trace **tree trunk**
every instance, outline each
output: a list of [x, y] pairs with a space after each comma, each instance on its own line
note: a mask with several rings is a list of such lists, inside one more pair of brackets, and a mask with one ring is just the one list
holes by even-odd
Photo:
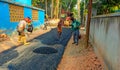
[[59, 0], [56, 1], [57, 5], [57, 9], [56, 16], [58, 19], [59, 11], [59, 2], [60, 4]]
[[62, 8], [62, 4], [60, 4], [59, 15], [60, 18]]
[[55, 4], [54, 13], [54, 18], [56, 18], [57, 6]]
[[77, 0], [77, 4], [78, 12], [78, 19], [80, 22], [80, 0]]
[[51, 11], [51, 18], [53, 18], [53, 12], [54, 4], [54, 0], [52, 0]]
[[86, 34], [86, 48], [88, 48], [89, 42], [89, 38], [90, 26], [91, 17], [92, 11], [92, 0], [89, 0], [88, 11], [88, 17], [87, 21]]
[[57, 19], [58, 18], [59, 6], [59, 0], [56, 0], [55, 5], [54, 13], [54, 17]]

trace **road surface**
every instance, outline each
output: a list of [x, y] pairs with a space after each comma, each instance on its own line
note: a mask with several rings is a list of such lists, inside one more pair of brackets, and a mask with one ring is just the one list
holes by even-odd
[[57, 34], [57, 30], [55, 27], [54, 29], [50, 29], [52, 30], [44, 34], [37, 37], [30, 41], [31, 43], [31, 44], [26, 46], [22, 45], [17, 47], [18, 48], [14, 47], [8, 50], [1, 53], [0, 54], [0, 70], [56, 70], [57, 68], [58, 63], [59, 63], [64, 51], [65, 47], [67, 44], [71, 36], [71, 30], [68, 28], [63, 28], [62, 38], [58, 39]]

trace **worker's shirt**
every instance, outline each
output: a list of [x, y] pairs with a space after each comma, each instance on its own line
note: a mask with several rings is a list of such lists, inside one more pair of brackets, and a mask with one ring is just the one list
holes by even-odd
[[18, 25], [18, 29], [20, 30], [24, 30], [26, 28], [27, 22], [25, 20], [21, 20]]
[[76, 30], [80, 28], [78, 27], [82, 24], [81, 23], [75, 20], [74, 20], [71, 25], [72, 26], [72, 30]]

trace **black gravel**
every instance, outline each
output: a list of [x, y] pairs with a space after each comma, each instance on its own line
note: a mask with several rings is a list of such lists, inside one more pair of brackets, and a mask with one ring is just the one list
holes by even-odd
[[22, 47], [27, 47], [27, 48], [18, 53], [16, 50], [21, 50], [16, 48], [0, 54], [0, 66], [5, 65], [7, 64], [8, 66], [6, 67], [10, 70], [56, 70], [59, 63], [63, 54], [65, 47], [67, 44], [71, 36], [71, 30], [68, 28], [63, 28], [63, 32], [61, 37], [62, 38], [58, 39], [57, 34], [57, 29], [55, 28], [51, 30], [51, 31], [39, 36], [32, 40], [30, 41], [33, 42], [35, 41], [33, 40], [41, 41], [36, 43], [38, 44], [27, 46], [19, 46]]

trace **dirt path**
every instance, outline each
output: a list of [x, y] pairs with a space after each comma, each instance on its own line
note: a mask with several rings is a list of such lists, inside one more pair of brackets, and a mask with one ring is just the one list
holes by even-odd
[[63, 56], [61, 61], [59, 65], [58, 66], [57, 70], [104, 70], [103, 67], [103, 63], [95, 54], [92, 47], [87, 49], [84, 49], [85, 44], [84, 39], [85, 41], [85, 37], [86, 36], [82, 35], [82, 39], [79, 41], [79, 45], [77, 46], [71, 43], [73, 42], [72, 38], [69, 40], [71, 41], [69, 41]]

